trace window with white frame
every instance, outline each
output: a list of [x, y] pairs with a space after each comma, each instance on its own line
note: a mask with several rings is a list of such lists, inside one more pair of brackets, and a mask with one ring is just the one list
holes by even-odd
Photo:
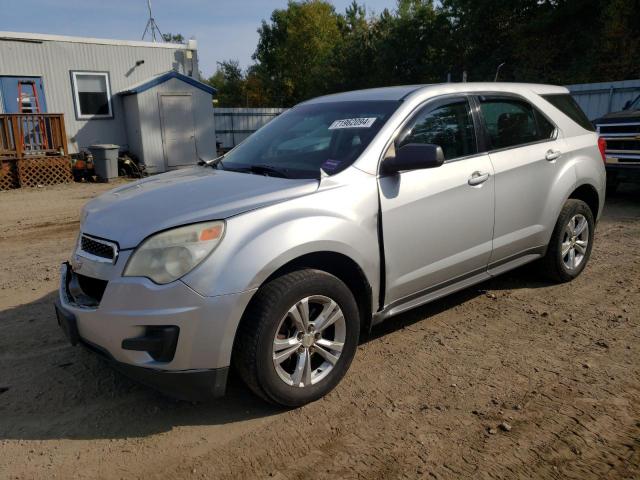
[[111, 100], [111, 95], [108, 72], [86, 72], [72, 71], [71, 74], [76, 113], [78, 119], [113, 118]]

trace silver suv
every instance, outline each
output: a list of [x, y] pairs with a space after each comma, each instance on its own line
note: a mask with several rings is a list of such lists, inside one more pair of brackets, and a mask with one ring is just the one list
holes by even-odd
[[531, 84], [467, 83], [383, 88], [330, 95], [299, 104], [258, 131], [224, 157], [120, 187], [89, 202], [82, 212], [80, 235], [70, 261], [63, 266], [56, 318], [72, 343], [80, 343], [106, 357], [127, 374], [176, 396], [195, 400], [223, 394], [231, 364], [253, 392], [272, 402], [289, 406], [303, 405], [328, 393], [341, 380], [355, 355], [360, 335], [387, 318], [538, 259], [549, 278], [560, 283], [575, 278], [584, 269], [591, 253], [595, 223], [602, 211], [605, 194], [603, 147], [564, 87]]

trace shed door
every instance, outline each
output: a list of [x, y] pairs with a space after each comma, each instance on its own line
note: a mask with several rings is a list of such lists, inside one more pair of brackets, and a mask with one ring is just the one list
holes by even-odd
[[198, 161], [195, 140], [195, 133], [191, 94], [162, 94], [160, 97], [160, 105], [162, 124], [162, 133], [165, 161], [168, 168], [183, 165], [195, 164]]

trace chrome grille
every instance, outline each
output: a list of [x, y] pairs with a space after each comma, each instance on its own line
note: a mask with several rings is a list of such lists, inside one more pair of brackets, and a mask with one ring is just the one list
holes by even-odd
[[622, 123], [610, 125], [611, 124], [598, 124], [599, 130], [601, 135], [606, 136], [610, 134], [628, 136], [634, 136], [640, 134], [640, 123], [631, 122], [627, 124]]
[[92, 237], [82, 234], [79, 247], [80, 253], [84, 256], [100, 261], [106, 261], [114, 264], [118, 254], [117, 244], [109, 241]]
[[597, 124], [597, 133], [607, 141], [606, 155], [608, 159], [614, 159], [614, 161], [608, 160], [608, 163], [623, 163], [640, 162], [640, 122], [624, 122], [608, 124]]

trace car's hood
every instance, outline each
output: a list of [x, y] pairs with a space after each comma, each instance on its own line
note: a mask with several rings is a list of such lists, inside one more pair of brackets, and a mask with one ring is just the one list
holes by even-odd
[[640, 111], [636, 110], [622, 110], [624, 111], [615, 112], [607, 114], [593, 121], [594, 124], [604, 124], [611, 123], [640, 121]]
[[318, 188], [318, 180], [285, 179], [251, 174], [216, 170], [209, 167], [199, 166], [154, 176], [110, 191], [89, 202], [84, 208], [81, 223], [81, 230], [85, 233], [118, 242], [121, 249], [135, 248], [144, 238], [155, 232], [172, 227], [202, 221], [222, 219], [257, 208], [313, 192]]

